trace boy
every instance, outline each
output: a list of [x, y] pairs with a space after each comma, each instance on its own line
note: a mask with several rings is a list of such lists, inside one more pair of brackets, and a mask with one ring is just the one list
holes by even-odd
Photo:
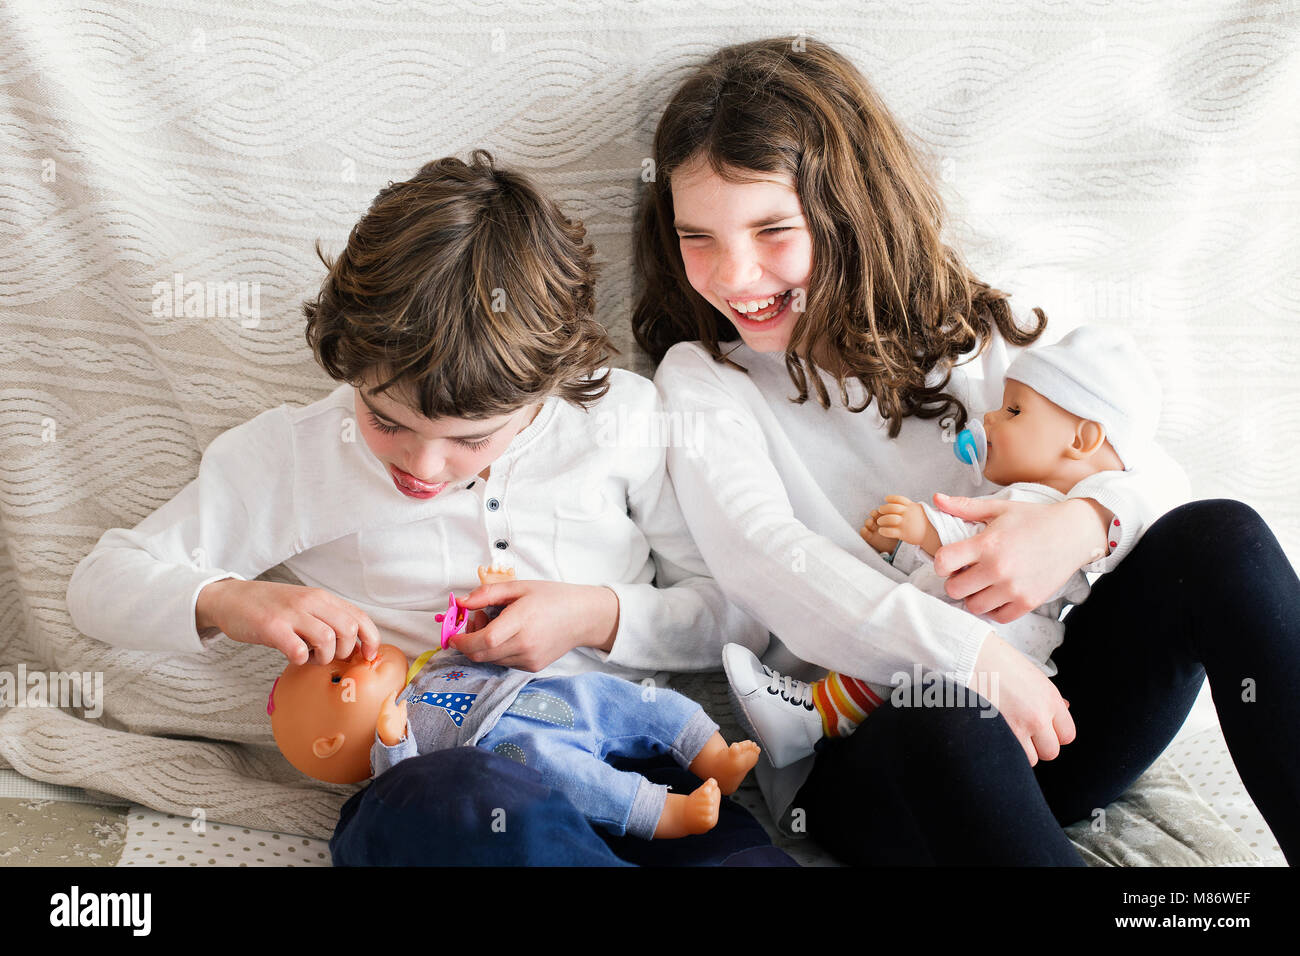
[[[597, 670], [637, 680], [659, 670], [715, 667], [726, 638], [762, 647], [767, 634], [722, 598], [685, 529], [664, 465], [664, 450], [596, 427], [601, 421], [644, 421], [658, 413], [654, 385], [633, 373], [603, 367], [611, 344], [593, 315], [595, 271], [582, 225], [571, 222], [520, 175], [494, 166], [490, 154], [475, 150], [468, 164], [451, 157], [427, 164], [413, 179], [384, 188], [350, 235], [315, 299], [305, 303], [307, 340], [319, 364], [342, 385], [306, 408], [274, 408], [217, 437], [204, 453], [198, 477], [133, 530], [108, 530], [72, 575], [67, 600], [74, 623], [88, 635], [125, 648], [173, 652], [200, 651], [218, 636], [277, 648], [292, 664], [348, 657], [357, 646], [372, 660], [383, 638], [413, 658], [434, 644], [448, 592], [470, 590], [465, 607], [507, 606], [497, 618], [455, 643], [473, 661], [561, 675]], [[513, 564], [522, 580], [473, 588], [473, 568], [497, 560]], [[251, 580], [282, 561], [304, 587]]]

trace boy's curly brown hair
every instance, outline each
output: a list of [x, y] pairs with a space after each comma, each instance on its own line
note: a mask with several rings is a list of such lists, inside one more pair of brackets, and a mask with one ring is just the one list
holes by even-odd
[[508, 413], [554, 394], [585, 408], [609, 390], [609, 369], [597, 375], [614, 350], [604, 328], [594, 319], [596, 268], [583, 224], [569, 220], [519, 172], [496, 166], [489, 152], [474, 149], [468, 163], [451, 156], [428, 163], [410, 180], [385, 186], [350, 233], [345, 249], [332, 264], [316, 243], [316, 252], [329, 271], [317, 296], [304, 302], [307, 341], [320, 365], [333, 379], [361, 387], [369, 375], [379, 376], [371, 395], [395, 386], [403, 403], [427, 418], [485, 419]]

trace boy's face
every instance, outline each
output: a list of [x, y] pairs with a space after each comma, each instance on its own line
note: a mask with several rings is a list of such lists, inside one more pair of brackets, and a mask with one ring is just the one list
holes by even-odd
[[986, 414], [983, 419], [988, 445], [984, 475], [990, 481], [1003, 486], [1018, 482], [1044, 482], [1055, 477], [1060, 469], [1069, 462], [1063, 456], [1074, 441], [1080, 419], [1020, 382], [1008, 379], [1005, 383], [1002, 407]]
[[[505, 450], [516, 435], [532, 421], [541, 407], [540, 403], [529, 405], [509, 414], [478, 420], [451, 418], [428, 419], [391, 398], [387, 392], [373, 395], [354, 386], [355, 411], [367, 448], [386, 466], [397, 492], [417, 500], [427, 500], [436, 496], [450, 484], [468, 480], [484, 473]], [[367, 390], [380, 383], [378, 379], [368, 376], [363, 387]]]
[[785, 351], [792, 328], [805, 299], [812, 268], [812, 242], [794, 184], [787, 174], [752, 172], [759, 182], [733, 183], [722, 178], [703, 163], [688, 164], [673, 174], [671, 185], [677, 235], [687, 279], [694, 290], [731, 321], [746, 345], [758, 352]]

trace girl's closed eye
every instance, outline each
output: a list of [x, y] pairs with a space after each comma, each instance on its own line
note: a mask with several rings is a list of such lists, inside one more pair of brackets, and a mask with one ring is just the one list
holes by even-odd
[[1007, 407], [1006, 410], [1014, 416], [1019, 414], [1020, 410], [1015, 407]]

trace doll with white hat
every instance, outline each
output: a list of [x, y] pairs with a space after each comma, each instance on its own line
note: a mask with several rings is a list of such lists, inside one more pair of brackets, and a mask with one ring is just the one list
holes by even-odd
[[[989, 498], [1037, 502], [1062, 502], [1077, 483], [1101, 471], [1134, 469], [1153, 445], [1162, 393], [1154, 372], [1128, 334], [1115, 329], [1085, 326], [1072, 331], [1055, 344], [1022, 352], [1008, 367], [1001, 406], [985, 415], [960, 437], [956, 453], [984, 478], [1004, 488]], [[809, 754], [822, 736], [845, 736], [881, 702], [880, 696], [861, 680], [834, 672], [810, 685], [776, 674], [740, 645], [724, 647], [724, 664], [743, 718], [775, 766], [782, 767]], [[915, 586], [952, 604], [944, 588], [945, 579], [933, 571], [933, 556], [940, 547], [981, 532], [985, 525], [965, 521], [899, 495], [891, 495], [868, 516], [859, 534]], [[1050, 601], [1010, 624], [995, 624], [996, 631], [1050, 676], [1057, 672], [1049, 654], [1064, 640], [1064, 624], [1059, 619], [1065, 605], [1082, 603], [1090, 589], [1083, 572], [1076, 572]], [[755, 693], [768, 687], [779, 687], [779, 693]]]

